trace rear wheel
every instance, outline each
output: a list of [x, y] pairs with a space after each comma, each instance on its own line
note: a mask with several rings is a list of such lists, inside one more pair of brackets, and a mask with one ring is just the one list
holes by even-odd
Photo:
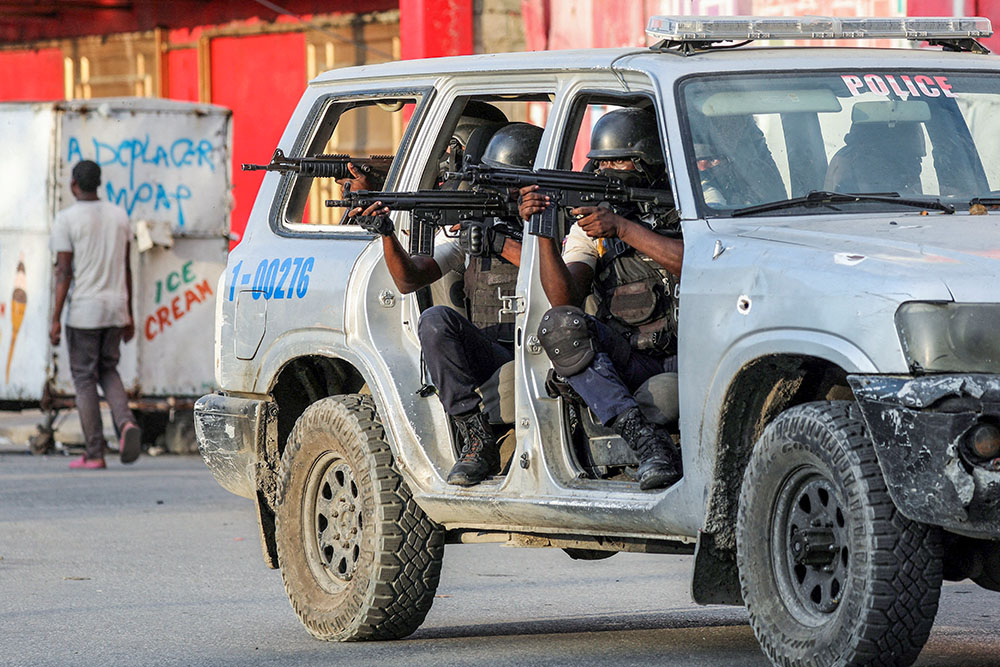
[[309, 632], [321, 640], [399, 639], [415, 631], [431, 607], [439, 578], [443, 549], [443, 531], [420, 510], [396, 469], [370, 396], [345, 395], [325, 398], [309, 406], [298, 419], [289, 436], [280, 467], [276, 532], [279, 565], [291, 605]]
[[888, 494], [866, 429], [853, 402], [820, 402], [790, 408], [769, 425], [756, 444], [743, 481], [737, 524], [737, 559], [742, 590], [754, 631], [766, 655], [777, 665], [908, 665], [915, 660], [928, 637], [936, 613], [942, 578], [942, 546], [940, 529], [910, 521], [898, 513]]

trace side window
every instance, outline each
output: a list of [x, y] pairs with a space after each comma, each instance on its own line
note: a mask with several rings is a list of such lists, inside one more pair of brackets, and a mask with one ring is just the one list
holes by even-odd
[[414, 97], [386, 97], [377, 99], [329, 101], [322, 111], [304, 155], [300, 156], [331, 165], [323, 171], [330, 176], [318, 177], [296, 174], [291, 185], [284, 216], [285, 224], [304, 224], [320, 226], [334, 226], [346, 223], [346, 208], [326, 207], [326, 201], [340, 199], [343, 191], [335, 180], [344, 177], [353, 177], [346, 167], [347, 157], [366, 176], [371, 189], [383, 189], [386, 177], [390, 174], [407, 128], [421, 99]]
[[625, 108], [641, 108], [655, 112], [652, 99], [645, 96], [624, 97], [614, 96], [598, 93], [585, 93], [575, 102], [565, 134], [558, 165], [560, 169], [569, 169], [579, 171], [593, 169], [587, 156], [591, 149], [591, 140], [592, 130], [601, 117], [612, 111]]
[[466, 163], [479, 163], [493, 136], [500, 129], [513, 123], [526, 123], [543, 129], [550, 112], [552, 104], [550, 94], [505, 92], [500, 94], [461, 95], [452, 104], [432, 153], [433, 157], [426, 166], [420, 182], [422, 188], [442, 187], [441, 179], [444, 173], [451, 171], [460, 171]]

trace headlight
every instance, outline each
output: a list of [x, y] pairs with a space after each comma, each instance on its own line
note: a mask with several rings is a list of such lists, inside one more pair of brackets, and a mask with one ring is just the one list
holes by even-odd
[[911, 369], [935, 372], [1000, 372], [1000, 304], [907, 302], [901, 305], [896, 313], [895, 322], [904, 353]]

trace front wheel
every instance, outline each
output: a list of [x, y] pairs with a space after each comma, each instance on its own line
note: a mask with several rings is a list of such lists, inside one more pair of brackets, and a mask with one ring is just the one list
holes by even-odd
[[309, 406], [293, 426], [280, 466], [276, 523], [276, 539], [279, 565], [291, 605], [308, 631], [318, 639], [338, 641], [399, 638], [409, 635], [420, 625], [432, 605], [439, 578], [443, 551], [443, 531], [426, 516], [414, 500], [396, 468], [370, 396], [343, 395], [325, 398]]
[[930, 632], [937, 609], [942, 579], [942, 545], [940, 529], [910, 521], [898, 513], [888, 494], [865, 425], [852, 401], [810, 403], [786, 410], [768, 426], [756, 444], [743, 480], [737, 523], [737, 560], [742, 591], [753, 629], [766, 655], [775, 665], [909, 665], [916, 659]]

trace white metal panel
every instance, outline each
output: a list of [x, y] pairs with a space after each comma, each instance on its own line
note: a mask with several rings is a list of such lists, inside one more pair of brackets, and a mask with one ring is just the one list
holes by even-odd
[[[0, 230], [26, 230], [43, 231], [48, 229], [51, 200], [49, 194], [51, 182], [50, 169], [53, 147], [53, 108], [51, 104], [2, 104], [0, 108], [0, 143], [4, 148], [4, 160], [0, 161]], [[9, 298], [10, 294], [6, 293], [2, 298]]]
[[49, 347], [48, 341], [50, 304], [51, 265], [48, 234], [40, 231], [8, 230], [3, 228], [0, 232], [0, 400], [38, 400], [44, 384]]
[[169, 223], [175, 236], [224, 236], [229, 232], [230, 190], [229, 110], [211, 106], [127, 99], [110, 99], [61, 105], [57, 170], [57, 210], [73, 202], [69, 184], [71, 168], [81, 159], [95, 160], [102, 169], [101, 197], [124, 207], [133, 223], [143, 220], [155, 223]]
[[93, 159], [102, 166], [101, 199], [116, 201], [129, 211], [133, 225], [141, 220], [169, 226], [174, 238], [173, 248], [155, 247], [142, 254], [132, 247], [136, 339], [122, 347], [119, 371], [127, 390], [141, 396], [196, 396], [214, 389], [212, 352], [214, 292], [227, 256], [230, 205], [231, 113], [220, 107], [159, 100], [112, 99], [38, 104], [0, 104], [0, 137], [9, 157], [0, 164], [0, 401], [39, 401], [49, 369], [57, 368], [53, 387], [58, 394], [74, 395], [65, 341], [53, 352], [48, 341], [52, 296], [52, 260], [48, 237], [54, 214], [74, 201], [69, 187], [72, 166], [81, 159]]
[[216, 291], [219, 277], [226, 265], [228, 241], [221, 238], [211, 239], [177, 239], [172, 249], [154, 248], [140, 255], [139, 262], [142, 284], [136, 293], [136, 337], [138, 341], [139, 383], [143, 396], [197, 396], [215, 391], [213, 348], [213, 339]]

